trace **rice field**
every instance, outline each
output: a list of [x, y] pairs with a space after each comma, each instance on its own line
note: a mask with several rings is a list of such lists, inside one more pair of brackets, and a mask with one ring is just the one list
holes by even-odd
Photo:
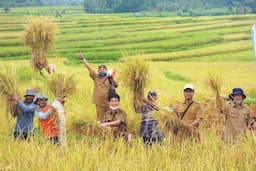
[[[29, 86], [38, 89], [48, 97], [50, 102], [54, 100], [54, 96], [48, 86], [47, 81], [32, 69], [29, 61], [31, 57], [29, 48], [23, 45], [21, 39], [23, 26], [28, 16], [46, 16], [58, 26], [57, 41], [55, 47], [46, 54], [50, 63], [56, 64], [56, 72], [74, 76], [77, 91], [71, 96], [66, 98], [65, 108], [67, 124], [68, 148], [54, 147], [43, 138], [38, 121], [34, 119], [35, 134], [33, 140], [26, 142], [14, 141], [12, 136], [15, 119], [6, 115], [4, 103], [4, 99], [0, 98], [0, 160], [0, 170], [194, 170], [204, 171], [209, 170], [256, 170], [255, 147], [256, 143], [255, 132], [248, 132], [236, 145], [225, 144], [221, 139], [221, 135], [224, 125], [224, 118], [218, 115], [214, 106], [215, 95], [206, 83], [209, 70], [219, 73], [224, 79], [221, 85], [221, 96], [227, 96], [233, 87], [242, 87], [247, 95], [246, 103], [250, 105], [252, 114], [256, 117], [256, 97], [255, 78], [256, 68], [253, 62], [253, 54], [250, 34], [251, 26], [255, 21], [256, 15], [244, 15], [209, 17], [183, 17], [167, 16], [163, 17], [153, 13], [151, 17], [139, 16], [132, 14], [105, 14], [100, 15], [84, 14], [81, 7], [68, 7], [62, 17], [57, 18], [53, 16], [55, 10], [63, 10], [65, 7], [36, 8], [12, 8], [10, 14], [4, 14], [0, 12], [0, 67], [9, 66], [15, 66], [19, 80], [19, 92], [24, 92]], [[157, 145], [147, 148], [143, 145], [142, 139], [138, 136], [140, 124], [140, 115], [135, 113], [132, 104], [132, 95], [127, 90], [121, 80], [124, 61], [121, 57], [123, 52], [133, 55], [143, 52], [144, 57], [148, 59], [150, 82], [145, 86], [145, 91], [155, 89], [159, 95], [159, 103], [161, 107], [172, 106], [183, 99], [182, 89], [185, 83], [190, 82], [195, 85], [195, 101], [201, 103], [204, 108], [205, 119], [200, 126], [201, 134], [201, 142], [199, 143], [189, 140], [180, 143], [171, 137], [166, 137], [161, 145]], [[119, 84], [117, 91], [121, 98], [121, 108], [127, 112], [128, 131], [134, 134], [131, 144], [128, 144], [121, 139], [115, 140], [108, 138], [104, 140], [87, 132], [84, 126], [97, 124], [95, 107], [92, 103], [93, 82], [90, 78], [87, 70], [76, 57], [76, 53], [82, 51], [95, 70], [100, 63], [107, 63], [108, 68], [116, 69], [116, 77]]]
[[[46, 16], [58, 26], [57, 42], [55, 48], [47, 53], [48, 57], [62, 57], [67, 58], [73, 62], [73, 54], [83, 50], [89, 61], [94, 62], [111, 62], [120, 60], [122, 51], [126, 51], [131, 52], [137, 50], [143, 51], [143, 53], [149, 55], [150, 59], [160, 61], [185, 59], [194, 60], [206, 59], [209, 56], [223, 56], [223, 60], [226, 60], [226, 56], [235, 55], [233, 60], [240, 61], [248, 60], [250, 56], [237, 55], [237, 51], [245, 51], [250, 55], [251, 47], [250, 35], [251, 25], [255, 22], [256, 16], [254, 15], [217, 16], [213, 17], [208, 16], [198, 17], [181, 17], [169, 16], [161, 17], [155, 14], [150, 17], [141, 16], [137, 16], [133, 14], [84, 14], [82, 7], [55, 7], [47, 8], [43, 7], [25, 8], [12, 8], [9, 14], [0, 13], [0, 22], [1, 26], [0, 31], [0, 59], [28, 59], [30, 55], [29, 49], [23, 45], [21, 38], [24, 25], [28, 17], [35, 16]], [[65, 12], [62, 17], [54, 17], [55, 12], [65, 10]], [[235, 47], [242, 47], [238, 49]]]
[[[223, 118], [217, 115], [213, 107], [215, 96], [212, 92], [211, 88], [205, 85], [209, 69], [220, 73], [225, 79], [220, 93], [224, 96], [230, 93], [232, 87], [243, 87], [249, 99], [255, 99], [255, 73], [256, 71], [255, 64], [251, 62], [149, 62], [150, 82], [146, 87], [146, 91], [154, 88], [159, 94], [159, 102], [162, 107], [169, 106], [174, 106], [177, 102], [182, 100], [182, 88], [186, 82], [190, 82], [194, 83], [196, 89], [195, 100], [201, 103], [205, 108], [205, 115], [210, 115], [220, 120], [219, 124], [213, 124], [209, 118], [204, 120], [200, 128], [202, 141], [198, 143], [188, 140], [181, 144], [167, 137], [164, 141], [162, 145], [156, 145], [151, 148], [145, 148], [142, 141], [138, 136], [140, 121], [140, 115], [134, 112], [132, 104], [132, 94], [127, 93], [127, 90], [119, 79], [120, 86], [117, 90], [121, 97], [121, 108], [125, 109], [128, 114], [127, 116], [128, 130], [134, 134], [134, 138], [131, 144], [127, 144], [121, 140], [115, 141], [108, 139], [104, 140], [90, 135], [81, 127], [87, 124], [95, 124], [96, 119], [95, 108], [92, 102], [92, 93], [93, 85], [88, 75], [88, 71], [81, 65], [70, 66], [64, 64], [66, 59], [61, 58], [57, 59], [50, 59], [49, 62], [57, 65], [57, 71], [68, 74], [72, 73], [77, 81], [77, 92], [72, 96], [67, 98], [65, 106], [67, 120], [68, 142], [68, 149], [65, 150], [51, 146], [42, 137], [37, 119], [35, 119], [35, 136], [32, 142], [15, 142], [12, 137], [12, 130], [16, 119], [9, 118], [7, 121], [4, 108], [0, 108], [0, 145], [1, 149], [0, 158], [0, 168], [4, 170], [49, 170], [143, 170], [243, 170], [255, 170], [255, 147], [256, 140], [249, 131], [246, 137], [242, 138], [240, 143], [232, 145], [224, 144], [221, 140], [221, 135], [217, 130], [223, 131]], [[53, 101], [53, 95], [47, 86], [47, 84], [38, 73], [33, 72], [28, 60], [12, 61], [0, 61], [1, 66], [15, 65], [17, 69], [18, 76], [22, 81], [20, 85], [20, 91], [24, 92], [27, 87], [35, 85], [41, 87], [41, 91], [49, 97], [49, 101]], [[122, 70], [124, 63], [108, 63], [108, 68], [113, 68], [117, 70], [117, 79]], [[255, 106], [251, 106], [252, 111], [256, 114], [256, 110]], [[93, 64], [93, 68], [97, 68], [98, 64]], [[0, 100], [0, 105], [4, 102]]]

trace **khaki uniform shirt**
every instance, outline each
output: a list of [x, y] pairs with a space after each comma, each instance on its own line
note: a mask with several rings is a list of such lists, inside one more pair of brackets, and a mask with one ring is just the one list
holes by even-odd
[[[189, 108], [185, 114], [182, 120], [185, 124], [190, 124], [192, 123], [197, 119], [203, 118], [203, 114], [202, 109], [200, 104], [196, 102], [193, 102], [193, 103]], [[184, 111], [185, 111], [189, 104], [187, 104], [184, 102], [182, 103], [178, 103], [176, 106], [176, 110], [177, 108], [178, 112], [177, 114], [179, 118], [181, 118]]]
[[231, 142], [237, 138], [237, 136], [242, 135], [240, 134], [244, 133], [247, 128], [248, 123], [250, 115], [250, 108], [246, 105], [242, 105], [242, 108], [240, 109], [236, 108], [236, 107], [233, 102], [232, 104], [230, 102], [225, 105], [224, 112], [226, 120], [225, 121], [225, 127], [223, 137], [224, 141], [229, 142]]
[[120, 134], [125, 132], [126, 130], [126, 113], [125, 111], [121, 109], [116, 109], [118, 110], [110, 110], [105, 113], [105, 122], [110, 122], [119, 120], [121, 121], [120, 125], [116, 126], [117, 127], [112, 127], [112, 129], [117, 136], [117, 134], [121, 135]]
[[90, 77], [92, 78], [94, 82], [93, 99], [93, 103], [100, 106], [109, 106], [108, 100], [108, 96], [110, 85], [109, 81], [107, 77], [103, 79], [101, 79], [95, 72], [91, 72], [93, 73], [90, 73]]
[[[192, 124], [195, 120], [204, 118], [203, 117], [203, 111], [200, 104], [196, 102], [193, 102], [187, 111], [182, 119], [182, 122], [185, 124]], [[195, 128], [190, 128], [182, 127], [178, 132], [177, 136], [178, 140], [182, 141], [183, 140], [190, 137], [194, 137], [197, 141], [200, 141], [200, 135], [197, 127]], [[189, 104], [188, 104], [184, 102], [182, 103], [177, 104], [176, 109], [178, 112], [176, 113], [181, 120], [181, 118], [184, 112], [187, 108]]]

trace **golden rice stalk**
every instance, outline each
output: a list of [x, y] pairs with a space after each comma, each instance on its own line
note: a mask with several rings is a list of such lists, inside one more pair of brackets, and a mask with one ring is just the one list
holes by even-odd
[[77, 134], [90, 136], [103, 138], [105, 133], [105, 132], [101, 126], [100, 125], [100, 124], [95, 121], [96, 120], [90, 121], [85, 119], [79, 118], [77, 119], [70, 122], [72, 122], [71, 127], [71, 131]]
[[0, 95], [4, 98], [6, 99], [6, 111], [7, 115], [9, 112], [12, 116], [16, 116], [19, 113], [16, 102], [10, 98], [13, 96], [19, 96], [18, 80], [17, 75], [16, 68], [14, 67], [2, 67], [0, 71]]
[[122, 75], [124, 76], [120, 78], [126, 88], [128, 88], [133, 95], [133, 106], [135, 110], [136, 113], [140, 112], [141, 101], [139, 99], [138, 95], [144, 95], [144, 90], [146, 86], [149, 82], [149, 67], [148, 63], [144, 61], [144, 55], [142, 54], [137, 55], [136, 57], [132, 58], [126, 57], [123, 53], [123, 58], [127, 60], [122, 70], [120, 75]]
[[54, 47], [55, 42], [56, 28], [57, 28], [56, 25], [50, 22], [45, 18], [37, 17], [39, 18], [30, 18], [27, 20], [27, 24], [24, 27], [23, 40], [24, 44], [30, 47], [32, 51], [41, 51], [45, 52], [53, 47]]
[[47, 59], [44, 52], [40, 51], [33, 51], [32, 53], [31, 64], [34, 70], [36, 71], [40, 71], [44, 68], [47, 69], [48, 63]]
[[62, 147], [67, 147], [67, 143], [66, 128], [66, 120], [64, 110], [64, 106], [59, 101], [55, 99], [52, 103], [51, 105], [55, 108], [54, 109], [53, 111], [56, 117], [56, 123], [58, 128], [59, 134], [60, 145], [64, 146]]
[[222, 107], [220, 95], [222, 83], [223, 82], [222, 75], [219, 73], [215, 71], [208, 70], [208, 76], [206, 81], [206, 85], [211, 88], [213, 92], [215, 95], [216, 105], [218, 109], [221, 109]]
[[179, 117], [173, 112], [171, 112], [166, 109], [162, 108], [158, 111], [154, 111], [154, 116], [159, 122], [159, 127], [162, 133], [166, 135], [169, 135], [173, 133], [174, 128], [180, 128], [184, 125], [183, 124]]
[[74, 92], [75, 94], [76, 88], [76, 83], [73, 75], [67, 75], [62, 73], [58, 73], [58, 74], [51, 75], [53, 76], [48, 80], [48, 86], [50, 90], [54, 95], [56, 97], [66, 97], [71, 96]]
[[30, 87], [35, 90], [36, 93], [42, 92], [43, 90], [42, 84], [39, 83], [33, 79], [30, 84], [31, 86]]
[[47, 61], [45, 53], [50, 49], [54, 47], [55, 43], [56, 28], [57, 28], [55, 24], [51, 23], [45, 18], [28, 18], [27, 23], [24, 27], [24, 31], [22, 39], [23, 39], [24, 44], [30, 47], [31, 49], [31, 56], [32, 54], [31, 62], [32, 66], [36, 71], [40, 71], [44, 68], [47, 69], [48, 62]]

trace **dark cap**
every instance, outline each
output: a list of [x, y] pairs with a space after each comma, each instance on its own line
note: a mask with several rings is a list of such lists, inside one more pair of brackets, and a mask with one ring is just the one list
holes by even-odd
[[98, 68], [98, 69], [103, 68], [105, 68], [107, 71], [107, 69], [106, 65], [100, 65]]
[[157, 92], [155, 90], [152, 90], [148, 91], [148, 97], [153, 97], [151, 96], [157, 97]]

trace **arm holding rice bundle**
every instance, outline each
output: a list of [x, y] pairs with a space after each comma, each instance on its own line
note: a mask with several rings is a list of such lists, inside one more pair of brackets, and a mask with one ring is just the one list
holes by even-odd
[[35, 111], [36, 107], [35, 105], [27, 105], [23, 102], [19, 100], [17, 104], [20, 109], [24, 112], [26, 113], [33, 112]]

